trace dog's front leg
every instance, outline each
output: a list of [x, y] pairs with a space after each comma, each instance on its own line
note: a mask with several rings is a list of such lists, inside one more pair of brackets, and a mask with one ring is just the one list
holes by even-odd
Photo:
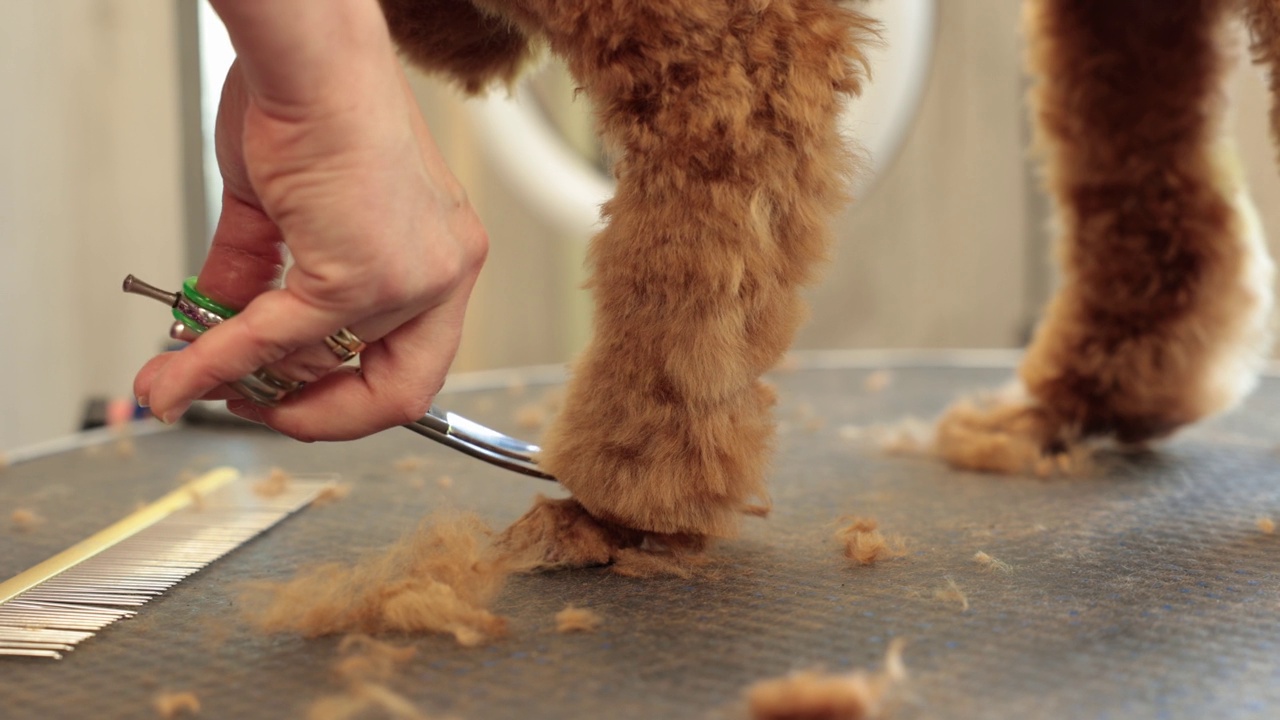
[[616, 156], [617, 195], [603, 208], [609, 225], [591, 242], [589, 286], [595, 301], [594, 336], [573, 369], [564, 407], [544, 438], [541, 464], [558, 477], [593, 515], [621, 525], [657, 533], [705, 537], [733, 535], [739, 514], [765, 501], [764, 476], [773, 433], [772, 394], [758, 379], [782, 357], [803, 314], [799, 291], [827, 246], [829, 216], [841, 202], [850, 158], [836, 130], [841, 101], [862, 82], [860, 44], [869, 40], [871, 22], [829, 0], [631, 0], [484, 0], [484, 5], [517, 21], [529, 34], [544, 36], [568, 66], [597, 109], [602, 136]]

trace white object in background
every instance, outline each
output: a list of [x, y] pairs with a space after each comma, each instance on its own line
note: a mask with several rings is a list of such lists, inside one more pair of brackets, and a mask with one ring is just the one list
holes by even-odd
[[[614, 183], [597, 165], [572, 148], [539, 107], [526, 81], [511, 96], [501, 92], [469, 104], [476, 123], [479, 149], [496, 174], [504, 179], [519, 202], [543, 219], [552, 236], [561, 239], [561, 246], [554, 249], [569, 277], [582, 280], [586, 241], [600, 229], [600, 206], [613, 195]], [[895, 0], [868, 4], [866, 11], [882, 23], [882, 42], [869, 49], [872, 78], [861, 96], [847, 107], [842, 123], [864, 152], [866, 165], [856, 179], [855, 196], [862, 197], [888, 168], [905, 139], [923, 94], [934, 41], [936, 14], [935, 0]], [[582, 282], [574, 281], [565, 289], [567, 309], [563, 317], [574, 326], [567, 334], [569, 355], [579, 349], [587, 334], [586, 300], [576, 289]]]

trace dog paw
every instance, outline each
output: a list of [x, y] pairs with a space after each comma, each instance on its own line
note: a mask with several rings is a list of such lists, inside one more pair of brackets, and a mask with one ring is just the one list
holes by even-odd
[[1066, 426], [1049, 411], [1016, 387], [990, 396], [960, 399], [944, 413], [935, 427], [934, 452], [954, 468], [1007, 474], [1028, 473], [1045, 476], [1057, 473], [1069, 474], [1080, 470], [1087, 455], [1078, 430]]

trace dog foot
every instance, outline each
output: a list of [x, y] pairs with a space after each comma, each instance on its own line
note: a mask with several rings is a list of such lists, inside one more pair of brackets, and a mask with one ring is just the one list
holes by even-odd
[[960, 399], [946, 411], [937, 424], [934, 441], [935, 452], [951, 466], [960, 469], [1011, 474], [1031, 472], [1043, 476], [1059, 473], [1071, 473], [1080, 469], [1087, 455], [1078, 429], [1068, 427], [1017, 386], [989, 396]]

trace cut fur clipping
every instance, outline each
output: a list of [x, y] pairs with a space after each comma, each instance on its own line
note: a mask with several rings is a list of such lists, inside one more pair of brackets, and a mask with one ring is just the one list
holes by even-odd
[[265, 477], [253, 484], [252, 489], [255, 494], [264, 498], [270, 498], [277, 497], [285, 492], [292, 481], [292, 477], [287, 471], [274, 466]]
[[906, 670], [902, 660], [903, 640], [896, 639], [890, 643], [883, 671], [874, 674], [858, 671], [846, 674], [829, 674], [811, 671], [795, 673], [786, 677], [757, 682], [745, 691], [751, 720], [874, 720], [885, 717], [894, 699], [894, 691], [906, 680]]
[[266, 632], [291, 631], [310, 637], [345, 633], [430, 632], [451, 634], [462, 646], [476, 645], [506, 633], [506, 621], [486, 610], [514, 568], [508, 558], [493, 550], [491, 532], [475, 516], [460, 516], [423, 524], [380, 557], [369, 557], [354, 565], [326, 564], [302, 572], [286, 583], [255, 583], [243, 596], [247, 615]]
[[17, 508], [10, 514], [10, 522], [14, 529], [19, 532], [30, 532], [45, 522], [45, 519], [35, 511], [27, 508]]
[[370, 717], [368, 713], [375, 710], [381, 713], [375, 717], [387, 717], [393, 720], [431, 720], [424, 714], [407, 698], [381, 683], [362, 682], [354, 684], [344, 693], [326, 696], [313, 703], [307, 710], [306, 720], [355, 720]]
[[394, 469], [400, 472], [409, 473], [418, 471], [422, 469], [426, 466], [427, 462], [423, 457], [415, 455], [407, 455], [395, 461], [393, 465]]
[[378, 641], [363, 635], [347, 635], [340, 643], [338, 649], [340, 658], [333, 668], [336, 678], [345, 684], [344, 692], [321, 697], [308, 708], [306, 720], [347, 720], [366, 716], [367, 711], [378, 710], [390, 717], [400, 720], [427, 720], [425, 716], [406, 698], [383, 683], [391, 678], [397, 668], [415, 657], [416, 649], [410, 646], [398, 646]]
[[604, 619], [598, 614], [588, 609], [568, 606], [554, 615], [558, 633], [583, 632], [591, 632], [599, 628]]
[[463, 646], [474, 646], [507, 634], [507, 621], [488, 610], [511, 574], [561, 568], [609, 565], [614, 573], [632, 577], [689, 576], [706, 563], [703, 539], [650, 535], [601, 523], [572, 499], [554, 500], [538, 496], [532, 509], [497, 537], [473, 514], [427, 521], [382, 554], [371, 556], [353, 565], [331, 563], [305, 570], [287, 582], [256, 582], [241, 596], [247, 617], [264, 632], [294, 632], [309, 637], [347, 633], [426, 632], [450, 634]]
[[162, 692], [153, 698], [152, 704], [158, 716], [166, 720], [199, 714], [201, 709], [199, 698], [192, 692]]
[[366, 680], [385, 680], [391, 677], [397, 667], [410, 661], [416, 656], [417, 650], [412, 646], [402, 646], [380, 641], [365, 635], [353, 634], [344, 637], [337, 648], [341, 659], [334, 667], [334, 673], [340, 679], [351, 681]]
[[983, 551], [977, 551], [973, 557], [974, 562], [991, 571], [1007, 574], [1012, 572], [1013, 568], [1007, 563], [995, 558]]
[[313, 505], [322, 506], [330, 504], [346, 498], [351, 492], [351, 485], [347, 483], [334, 483], [323, 488], [317, 495], [313, 501]]
[[946, 602], [954, 602], [960, 605], [961, 612], [965, 612], [969, 610], [970, 604], [967, 596], [953, 578], [946, 578], [946, 587], [935, 591], [934, 595], [935, 599]]
[[844, 555], [857, 565], [867, 566], [875, 564], [879, 560], [898, 558], [906, 554], [905, 542], [899, 537], [887, 538], [878, 530], [878, 521], [870, 518], [848, 518], [851, 524], [836, 531], [836, 538], [844, 544]]

